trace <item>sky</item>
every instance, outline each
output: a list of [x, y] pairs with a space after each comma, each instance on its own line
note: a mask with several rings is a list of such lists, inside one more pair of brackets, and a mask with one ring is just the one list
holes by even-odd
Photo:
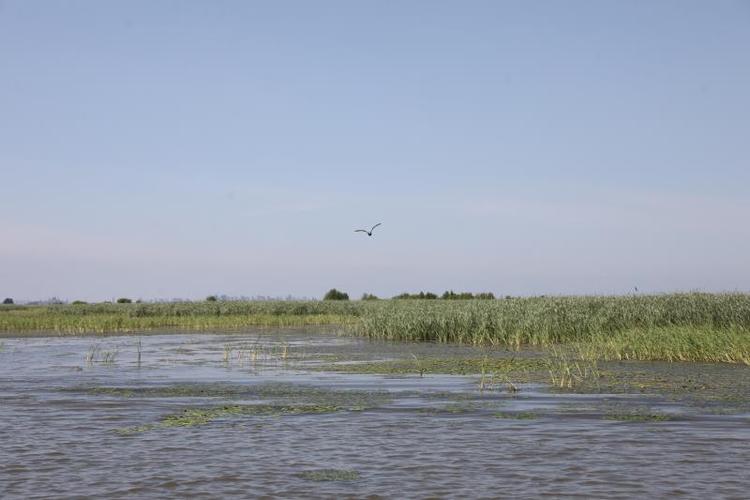
[[[24, 300], [106, 300], [124, 296], [143, 299], [202, 298], [207, 295], [320, 297], [333, 286], [357, 297], [365, 292], [388, 297], [404, 291], [487, 290], [499, 295], [641, 293], [750, 290], [750, 1], [596, 1], [196, 1], [0, 0], [0, 296]], [[353, 230], [383, 222], [371, 238]]]

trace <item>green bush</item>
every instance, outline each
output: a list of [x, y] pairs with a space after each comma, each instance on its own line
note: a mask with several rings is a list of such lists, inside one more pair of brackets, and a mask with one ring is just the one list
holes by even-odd
[[204, 299], [208, 302], [217, 302], [218, 299], [217, 298], [215, 295], [210, 295]]
[[132, 300], [128, 298], [118, 298], [116, 302], [119, 304], [128, 304], [132, 303]]
[[379, 299], [376, 295], [367, 293], [364, 293], [362, 296], [361, 300], [366, 300], [364, 301], [371, 300], [377, 300]]
[[327, 292], [323, 298], [323, 300], [349, 300], [349, 297], [347, 293], [339, 291], [334, 288]]
[[3, 300], [3, 304], [6, 305], [10, 305], [14, 304], [14, 302], [12, 298], [6, 298]]
[[85, 305], [88, 303], [85, 301], [80, 300], [76, 300], [72, 302], [72, 305]]

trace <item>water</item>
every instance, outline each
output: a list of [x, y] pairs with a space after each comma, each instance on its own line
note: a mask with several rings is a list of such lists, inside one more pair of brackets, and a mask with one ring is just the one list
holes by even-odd
[[[750, 486], [747, 459], [750, 454], [750, 414], [742, 411], [724, 415], [675, 398], [637, 394], [558, 394], [541, 385], [522, 385], [519, 393], [478, 389], [477, 377], [356, 375], [311, 371], [322, 362], [381, 359], [399, 356], [464, 356], [475, 352], [459, 347], [369, 342], [311, 330], [266, 330], [239, 334], [179, 334], [142, 336], [3, 339], [0, 354], [0, 498], [101, 497], [179, 498], [183, 497], [382, 498], [470, 497], [475, 498], [569, 496], [624, 498], [680, 495], [695, 498], [746, 498]], [[216, 415], [210, 422], [185, 427], [161, 425], [166, 415], [180, 415], [184, 409], [259, 404], [298, 408], [302, 405], [336, 405], [336, 410], [313, 413]], [[669, 415], [670, 421], [624, 421], [603, 419], [609, 415]]]

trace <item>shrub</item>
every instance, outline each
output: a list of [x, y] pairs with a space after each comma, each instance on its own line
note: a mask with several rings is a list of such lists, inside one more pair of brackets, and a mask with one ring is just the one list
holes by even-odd
[[374, 294], [364, 293], [362, 296], [361, 300], [378, 300], [379, 298], [375, 295]]
[[210, 295], [204, 299], [208, 302], [217, 302], [218, 299], [217, 296], [213, 295]]
[[72, 302], [72, 305], [85, 305], [88, 303], [85, 301], [80, 300], [76, 300]]
[[418, 293], [411, 294], [407, 293], [403, 293], [392, 298], [396, 299], [436, 299], [439, 297], [435, 294], [430, 292], [425, 292], [421, 291]]
[[323, 300], [349, 300], [349, 297], [347, 293], [339, 291], [334, 288], [327, 292], [323, 298]]
[[477, 299], [494, 300], [495, 298], [494, 294], [491, 292], [481, 292], [483, 293], [478, 293], [473, 297]]
[[14, 304], [14, 302], [12, 298], [5, 298], [2, 303], [5, 305], [10, 305]]
[[116, 302], [119, 304], [128, 304], [132, 303], [132, 300], [128, 298], [118, 298]]

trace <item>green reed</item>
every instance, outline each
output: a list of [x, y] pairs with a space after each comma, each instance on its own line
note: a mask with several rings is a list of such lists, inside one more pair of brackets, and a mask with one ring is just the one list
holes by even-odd
[[231, 329], [252, 326], [288, 326], [349, 324], [359, 315], [361, 308], [354, 304], [342, 302], [298, 301], [228, 301], [224, 302], [197, 302], [118, 304], [82, 304], [17, 307], [11, 310], [0, 309], [0, 332], [14, 332], [37, 331], [71, 334], [118, 332], [172, 328], [196, 330]]
[[526, 346], [542, 348], [573, 344], [589, 359], [656, 359], [672, 361], [706, 361], [750, 364], [750, 294], [736, 293], [715, 294], [701, 293], [680, 293], [663, 295], [535, 297], [492, 300], [439, 300], [295, 301], [220, 301], [128, 304], [87, 304], [0, 308], [0, 332], [38, 331], [77, 334], [151, 330], [165, 328], [208, 331], [258, 326], [340, 325], [345, 331], [380, 340], [437, 342], [510, 347], [516, 349]]
[[444, 301], [379, 301], [376, 307], [364, 309], [355, 327], [358, 333], [367, 337], [389, 340], [452, 342], [480, 345], [522, 346], [526, 345], [544, 347], [558, 344], [599, 340], [603, 336], [635, 329], [649, 331], [675, 327], [750, 330], [750, 294], [710, 294], [692, 293], [649, 296], [577, 297], [541, 297], [498, 300]]

